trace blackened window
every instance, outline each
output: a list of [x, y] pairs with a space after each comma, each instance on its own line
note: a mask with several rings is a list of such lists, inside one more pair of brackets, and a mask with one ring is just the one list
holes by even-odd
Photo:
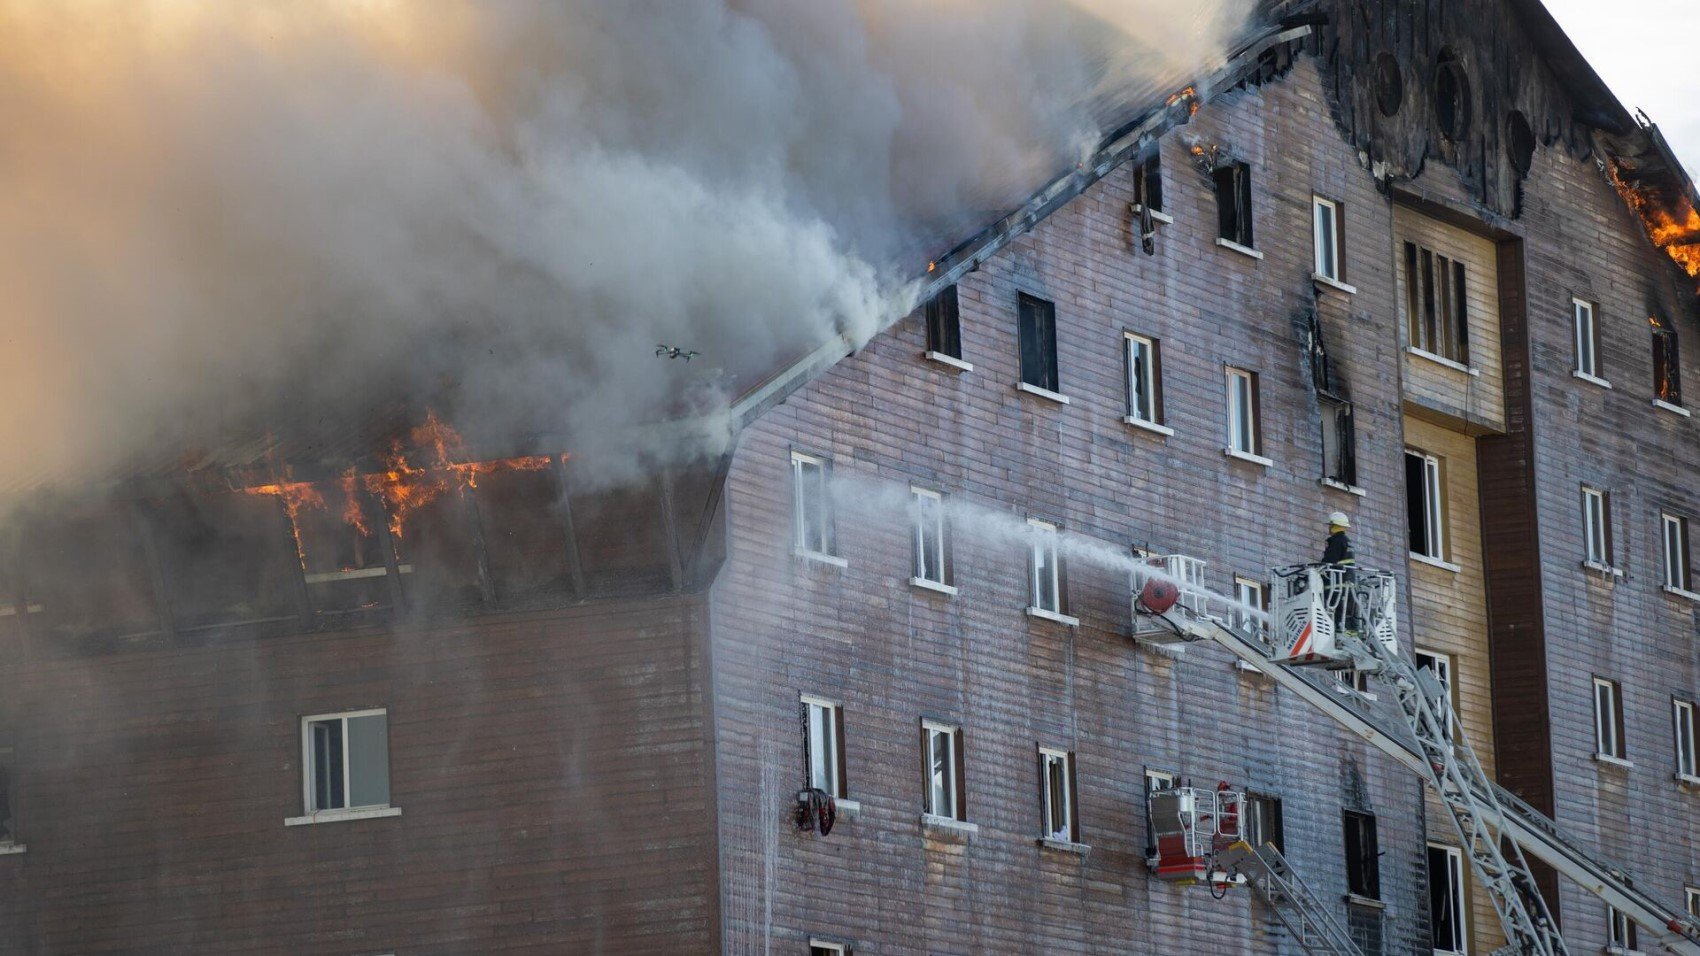
[[1349, 811], [1343, 811], [1348, 893], [1370, 899], [1379, 899], [1379, 853], [1376, 832], [1376, 818], [1371, 814]]
[[1160, 154], [1154, 153], [1134, 170], [1134, 205], [1143, 208], [1148, 208], [1153, 212], [1160, 212], [1164, 209], [1162, 189]]
[[12, 783], [11, 776], [12, 748], [0, 748], [0, 846], [17, 843], [17, 835], [12, 816]]
[[927, 351], [961, 359], [961, 345], [957, 286], [951, 285], [927, 302], [925, 309], [927, 328]]
[[1218, 167], [1212, 172], [1219, 209], [1219, 238], [1247, 248], [1253, 247], [1251, 188], [1250, 168], [1246, 163], [1234, 163]]
[[1658, 317], [1650, 319], [1653, 329], [1653, 367], [1655, 398], [1670, 405], [1681, 406], [1680, 370], [1677, 333]]
[[1404, 265], [1408, 338], [1410, 346], [1422, 352], [1461, 364], [1469, 364], [1468, 291], [1467, 272], [1464, 263], [1407, 241], [1404, 245]]
[[1355, 426], [1352, 404], [1323, 398], [1319, 403], [1322, 413], [1324, 465], [1324, 478], [1333, 483], [1353, 487], [1357, 484], [1355, 453]]
[[1023, 293], [1018, 298], [1021, 375], [1022, 382], [1052, 392], [1059, 392], [1056, 346], [1054, 303]]

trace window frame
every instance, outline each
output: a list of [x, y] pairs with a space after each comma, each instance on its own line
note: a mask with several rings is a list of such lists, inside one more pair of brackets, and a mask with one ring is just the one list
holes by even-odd
[[[390, 809], [394, 807], [394, 797], [391, 780], [388, 709], [384, 707], [307, 715], [299, 718], [298, 727], [302, 757], [302, 803], [304, 815], [308, 818], [323, 814], [351, 814]], [[349, 720], [377, 716], [384, 717], [384, 756], [383, 777], [386, 800], [381, 803], [356, 805], [352, 803], [354, 791], [348, 725]], [[343, 794], [343, 806], [317, 806], [317, 762], [314, 747], [313, 726], [335, 720], [340, 723], [341, 743], [341, 783]]]
[[1250, 165], [1245, 162], [1233, 161], [1217, 165], [1212, 171], [1213, 190], [1218, 204], [1218, 240], [1245, 250], [1255, 250], [1255, 242], [1252, 186]]
[[[1424, 861], [1429, 863], [1427, 875], [1430, 887], [1429, 896], [1429, 920], [1431, 945], [1434, 956], [1464, 956], [1468, 953], [1470, 941], [1469, 928], [1470, 903], [1462, 852], [1459, 848], [1440, 843], [1428, 842], [1426, 846], [1429, 854]], [[1454, 907], [1455, 937], [1450, 941], [1457, 944], [1456, 948], [1444, 948], [1435, 936], [1439, 923], [1434, 910], [1436, 901], [1432, 855], [1437, 851], [1446, 859], [1446, 868], [1449, 902]]]
[[1134, 212], [1141, 212], [1148, 205], [1152, 214], [1161, 214], [1165, 213], [1163, 191], [1161, 153], [1160, 149], [1155, 149], [1144, 160], [1132, 166], [1132, 203]]
[[[842, 704], [832, 699], [800, 692], [799, 699], [802, 710], [804, 763], [805, 767], [805, 788], [820, 788], [837, 800], [848, 799], [843, 711]], [[827, 741], [830, 748], [829, 759], [825, 768], [830, 775], [829, 786], [821, 786], [822, 781], [817, 779], [815, 761], [817, 735]], [[817, 734], [816, 713], [823, 715], [830, 726], [824, 735]]]
[[957, 284], [952, 284], [939, 292], [925, 303], [924, 310], [926, 337], [926, 350], [929, 357], [942, 356], [958, 360], [962, 359], [960, 320], [960, 304]]
[[1600, 351], [1601, 340], [1598, 317], [1598, 308], [1595, 302], [1578, 297], [1572, 297], [1573, 317], [1573, 346], [1575, 354], [1574, 371], [1581, 377], [1590, 381], [1605, 382]]
[[1450, 257], [1410, 239], [1405, 239], [1403, 256], [1405, 327], [1408, 347], [1421, 354], [1467, 370], [1470, 366], [1470, 348], [1468, 295], [1470, 270], [1464, 261]]
[[1700, 918], [1700, 887], [1686, 884], [1684, 888], [1685, 900], [1685, 909], [1689, 916]]
[[1696, 741], [1696, 733], [1700, 728], [1696, 723], [1696, 706], [1695, 701], [1672, 697], [1673, 730], [1673, 748], [1676, 765], [1675, 775], [1680, 780], [1687, 782], [1700, 782], [1700, 745]]
[[1354, 407], [1351, 402], [1319, 395], [1319, 406], [1322, 417], [1323, 482], [1348, 490], [1357, 488], [1357, 473]]
[[1595, 675], [1592, 679], [1593, 706], [1596, 735], [1596, 757], [1620, 761], [1627, 761], [1626, 745], [1624, 740], [1625, 724], [1623, 703], [1620, 683]]
[[[1125, 378], [1126, 412], [1124, 419], [1126, 423], [1163, 427], [1165, 416], [1163, 404], [1160, 339], [1125, 330], [1123, 344]], [[1145, 386], [1142, 390], [1136, 383], [1136, 372], [1142, 373], [1138, 380]], [[1141, 404], [1146, 405], [1150, 415], [1141, 415]]]
[[1667, 511], [1660, 512], [1661, 549], [1663, 553], [1664, 585], [1666, 589], [1687, 594], [1692, 592], [1692, 575], [1688, 517]]
[[1674, 409], [1682, 409], [1680, 341], [1676, 330], [1664, 319], [1656, 315], [1650, 317], [1652, 341], [1652, 383], [1655, 402]]
[[1449, 711], [1443, 718], [1445, 722], [1444, 730], [1449, 740], [1455, 738], [1457, 731], [1453, 718], [1458, 713], [1457, 686], [1454, 682], [1454, 655], [1447, 653], [1413, 648], [1413, 664], [1419, 669], [1425, 666], [1423, 659], [1427, 658], [1440, 666], [1431, 668], [1446, 692]]
[[[1242, 838], [1255, 849], [1267, 842], [1273, 843], [1278, 852], [1285, 852], [1283, 800], [1279, 795], [1248, 789], [1245, 793], [1245, 806], [1242, 816]], [[1258, 808], [1273, 808], [1269, 820], [1265, 820]], [[1265, 823], [1273, 823], [1273, 835], [1264, 833]]]
[[[1269, 609], [1269, 601], [1270, 589], [1264, 581], [1241, 574], [1236, 574], [1233, 578], [1233, 596], [1238, 604], [1252, 604], [1260, 610], [1267, 613]], [[1236, 606], [1233, 610], [1232, 619], [1237, 627], [1256, 620]], [[1247, 600], [1248, 592], [1255, 600]]]
[[[1410, 459], [1421, 459], [1422, 480], [1419, 486], [1423, 505], [1423, 533], [1428, 550], [1418, 550], [1415, 540], [1410, 541], [1410, 555], [1431, 561], [1446, 562], [1450, 540], [1448, 524], [1447, 495], [1448, 491], [1444, 464], [1445, 458], [1409, 446], [1405, 450], [1408, 481], [1411, 469]], [[1408, 531], [1415, 531], [1409, 524], [1409, 490], [1407, 490], [1408, 502]]]
[[[1038, 745], [1041, 800], [1041, 840], [1076, 844], [1080, 842], [1075, 756], [1071, 750]], [[1060, 830], [1053, 826], [1059, 796], [1062, 810], [1062, 826]], [[1053, 777], [1053, 770], [1059, 769], [1061, 774]]]
[[1607, 938], [1607, 951], [1614, 953], [1639, 953], [1638, 925], [1624, 913], [1607, 904], [1608, 933]]
[[[1363, 899], [1380, 900], [1379, 867], [1379, 846], [1376, 814], [1350, 809], [1342, 809], [1342, 818], [1344, 835], [1345, 867], [1349, 894]], [[1363, 846], [1366, 836], [1368, 845]], [[1354, 829], [1354, 822], [1360, 825]], [[1357, 852], [1354, 856], [1354, 844]]]
[[[961, 725], [924, 718], [921, 723], [923, 774], [923, 815], [962, 822], [967, 822], [965, 783], [965, 763]], [[941, 737], [946, 741], [949, 753], [947, 787], [942, 793], [934, 785], [934, 767], [938, 760], [934, 742]], [[938, 813], [938, 804], [941, 798], [949, 802], [948, 812]]]
[[[1065, 597], [1065, 578], [1059, 546], [1061, 529], [1058, 524], [1038, 518], [1028, 518], [1027, 523], [1029, 536], [1028, 555], [1029, 611], [1045, 615], [1067, 616], [1067, 604]], [[1042, 576], [1042, 567], [1047, 566], [1044, 557], [1049, 557], [1048, 565], [1049, 571], [1048, 580], [1054, 606], [1046, 606], [1042, 587], [1047, 581]]]
[[[1340, 201], [1312, 194], [1313, 260], [1314, 276], [1340, 285], [1347, 282], [1343, 240], [1344, 206]], [[1332, 269], [1325, 269], [1324, 255], [1327, 251]], [[1323, 235], [1325, 221], [1327, 225], [1327, 237]]]
[[[951, 556], [949, 520], [945, 510], [945, 494], [941, 492], [911, 484], [912, 577], [911, 584], [946, 591], [954, 591]], [[930, 577], [927, 573], [927, 559], [930, 551], [936, 565], [938, 577]], [[934, 537], [931, 548], [928, 547], [927, 534], [929, 529]], [[923, 502], [932, 502], [930, 520], [927, 506]]]
[[[1258, 373], [1236, 366], [1228, 365], [1224, 367], [1228, 439], [1227, 451], [1231, 456], [1266, 462], [1263, 451]], [[1250, 447], [1241, 447], [1242, 434]]]
[[1584, 563], [1592, 568], [1609, 569], [1615, 567], [1612, 543], [1610, 508], [1610, 492], [1584, 483], [1581, 487], [1584, 554]]
[[[1054, 302], [1021, 290], [1017, 296], [1019, 380], [1021, 384], [1051, 395], [1061, 395], [1057, 349], [1056, 306]], [[1030, 367], [1030, 360], [1043, 367]]]
[[825, 954], [829, 956], [852, 956], [852, 949], [846, 944], [811, 937], [809, 941], [810, 951], [810, 956], [821, 956]]
[[[793, 505], [793, 550], [800, 555], [837, 561], [838, 557], [832, 496], [832, 460], [828, 457], [792, 449], [791, 454]], [[805, 477], [810, 467], [818, 470], [818, 541], [810, 541], [808, 500], [805, 489]]]

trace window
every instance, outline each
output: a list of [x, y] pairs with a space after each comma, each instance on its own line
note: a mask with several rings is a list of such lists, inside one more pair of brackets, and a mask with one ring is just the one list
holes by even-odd
[[810, 956], [850, 956], [851, 952], [850, 948], [843, 944], [810, 939]]
[[1655, 316], [1650, 319], [1652, 328], [1653, 374], [1655, 399], [1671, 406], [1681, 407], [1680, 369], [1677, 334], [1662, 318]]
[[1666, 513], [1661, 515], [1664, 558], [1665, 587], [1682, 591], [1690, 591], [1691, 581], [1688, 540], [1688, 523], [1686, 518]]
[[1148, 856], [1156, 854], [1157, 848], [1155, 829], [1152, 825], [1151, 814], [1150, 795], [1157, 792], [1172, 789], [1177, 785], [1177, 777], [1174, 773], [1146, 768], [1145, 773], [1146, 815], [1146, 848]]
[[1347, 810], [1343, 812], [1348, 893], [1370, 899], [1379, 899], [1378, 847], [1376, 833], [1376, 818], [1371, 814]]
[[1685, 900], [1686, 912], [1691, 916], [1700, 917], [1700, 888], [1689, 886], [1685, 888]]
[[793, 451], [792, 456], [794, 495], [794, 547], [801, 552], [819, 555], [833, 555], [835, 546], [830, 491], [830, 463], [825, 459]]
[[1353, 416], [1353, 406], [1349, 403], [1321, 397], [1319, 403], [1322, 414], [1324, 470], [1323, 478], [1332, 483], [1354, 488], [1357, 484], [1355, 457], [1355, 424]]
[[1427, 869], [1429, 893], [1430, 923], [1433, 951], [1438, 954], [1463, 954], [1467, 952], [1466, 917], [1462, 855], [1456, 848], [1429, 844], [1427, 848]]
[[1313, 196], [1313, 227], [1315, 275], [1336, 282], [1345, 282], [1345, 271], [1342, 257], [1343, 207], [1335, 201]]
[[961, 349], [958, 295], [956, 285], [950, 285], [926, 303], [925, 310], [927, 337], [927, 349], [929, 353], [960, 359], [962, 354]]
[[1445, 561], [1446, 546], [1443, 469], [1441, 459], [1436, 456], [1407, 448], [1406, 455], [1406, 472], [1410, 550], [1412, 554], [1438, 561]]
[[1261, 457], [1260, 410], [1257, 377], [1255, 373], [1229, 366], [1226, 370], [1226, 386], [1228, 417], [1228, 450], [1235, 455]]
[[1673, 722], [1674, 746], [1676, 758], [1676, 773], [1680, 777], [1693, 779], [1700, 775], [1700, 767], [1697, 767], [1696, 754], [1696, 739], [1695, 706], [1692, 701], [1673, 699]]
[[303, 717], [303, 764], [305, 768], [305, 804], [307, 812], [388, 807], [390, 799], [387, 712], [382, 709], [338, 714]]
[[1362, 695], [1373, 697], [1369, 689], [1370, 677], [1369, 672], [1347, 669], [1333, 670], [1334, 677], [1339, 683]]
[[924, 812], [930, 815], [966, 821], [966, 805], [963, 785], [964, 765], [960, 727], [923, 720], [922, 729], [923, 754], [926, 770]]
[[942, 493], [920, 488], [912, 488], [914, 575], [916, 581], [948, 587], [950, 583], [948, 533]]
[[1618, 952], [1638, 952], [1638, 926], [1624, 914], [1612, 907], [1608, 906], [1608, 949]]
[[1133, 204], [1140, 209], [1148, 208], [1153, 212], [1162, 212], [1164, 208], [1162, 186], [1160, 152], [1153, 152], [1146, 160], [1135, 168], [1133, 174]]
[[1467, 278], [1464, 264], [1407, 241], [1404, 245], [1408, 344], [1419, 351], [1460, 364], [1468, 364]]
[[1018, 298], [1021, 380], [1024, 384], [1055, 393], [1060, 391], [1058, 377], [1055, 322], [1055, 306], [1051, 302], [1021, 293]]
[[1594, 380], [1604, 380], [1600, 360], [1599, 335], [1595, 314], [1595, 306], [1590, 302], [1578, 298], [1573, 300], [1574, 336], [1576, 363], [1575, 371], [1580, 375]]
[[844, 737], [841, 706], [825, 699], [803, 695], [801, 699], [805, 729], [804, 748], [807, 771], [807, 787], [822, 790], [836, 798], [848, 797], [845, 774]]
[[1453, 693], [1452, 662], [1450, 656], [1442, 654], [1418, 650], [1414, 654], [1416, 666], [1420, 669], [1428, 669], [1445, 691], [1445, 699], [1448, 709], [1439, 716], [1443, 725], [1442, 729], [1449, 739], [1454, 735], [1454, 728], [1452, 723], [1454, 702]]
[[1612, 566], [1612, 553], [1610, 529], [1610, 506], [1609, 493], [1583, 485], [1582, 492], [1582, 502], [1585, 560], [1590, 565], [1603, 568]]
[[1216, 168], [1212, 173], [1219, 210], [1219, 239], [1249, 249], [1254, 247], [1250, 167], [1244, 163], [1231, 163]]
[[12, 788], [11, 773], [14, 762], [14, 756], [12, 747], [0, 748], [0, 846], [12, 846], [17, 844], [17, 834], [12, 812]]
[[1076, 816], [1076, 796], [1074, 756], [1071, 752], [1040, 747], [1039, 759], [1042, 799], [1042, 836], [1047, 839], [1075, 843], [1079, 843], [1079, 831]]
[[1242, 821], [1243, 838], [1253, 847], [1260, 847], [1266, 844], [1273, 844], [1278, 851], [1284, 851], [1284, 836], [1281, 799], [1275, 796], [1253, 792], [1247, 792]]
[[1267, 592], [1264, 584], [1260, 581], [1237, 575], [1234, 579], [1234, 596], [1239, 606], [1233, 610], [1233, 624], [1238, 628], [1258, 625], [1259, 618], [1250, 611], [1248, 607], [1267, 612], [1268, 607]]
[[1596, 722], [1596, 755], [1620, 759], [1625, 757], [1624, 738], [1624, 722], [1621, 704], [1621, 691], [1619, 683], [1601, 678], [1594, 678], [1594, 707]]
[[1029, 550], [1030, 580], [1030, 606], [1034, 610], [1060, 616], [1063, 612], [1062, 593], [1062, 577], [1058, 552], [1058, 531], [1056, 525], [1030, 518], [1028, 525], [1030, 544]]
[[1125, 337], [1125, 362], [1127, 374], [1127, 418], [1133, 421], [1160, 426], [1163, 420], [1160, 353], [1158, 340], [1128, 333]]

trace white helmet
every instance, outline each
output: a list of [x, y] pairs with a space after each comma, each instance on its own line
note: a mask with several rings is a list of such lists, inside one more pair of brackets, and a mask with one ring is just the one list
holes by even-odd
[[1329, 525], [1347, 529], [1351, 528], [1350, 519], [1346, 514], [1337, 510], [1331, 514], [1328, 519]]

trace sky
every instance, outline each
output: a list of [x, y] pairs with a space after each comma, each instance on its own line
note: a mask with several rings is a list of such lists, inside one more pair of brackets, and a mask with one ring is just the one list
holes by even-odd
[[1632, 112], [1640, 108], [1658, 125], [1683, 163], [1691, 172], [1700, 170], [1700, 76], [1691, 66], [1690, 44], [1700, 33], [1700, 0], [1544, 0], [1547, 7], [1611, 89]]

